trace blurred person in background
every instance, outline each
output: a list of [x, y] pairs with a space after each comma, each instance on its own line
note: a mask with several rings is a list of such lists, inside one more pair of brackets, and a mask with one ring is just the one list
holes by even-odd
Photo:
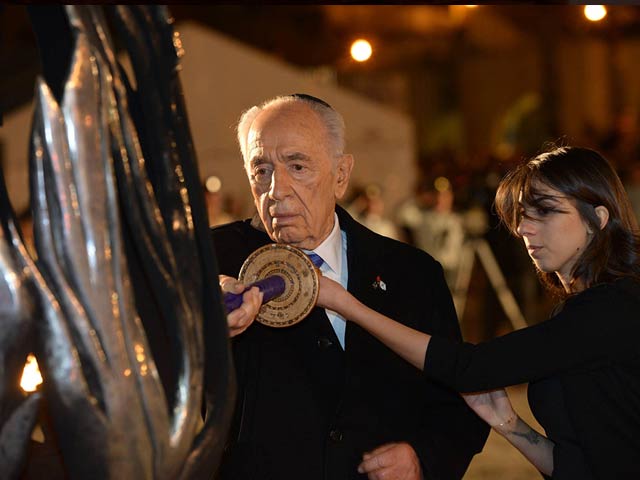
[[222, 187], [222, 183], [218, 176], [209, 176], [206, 180], [204, 186], [205, 200], [208, 216], [209, 226], [214, 226], [229, 223], [236, 219], [227, 210], [225, 207], [226, 200], [221, 191]]
[[460, 258], [460, 254], [465, 238], [464, 224], [462, 216], [454, 211], [454, 194], [451, 184], [446, 177], [438, 177], [433, 184], [419, 188], [415, 197], [400, 208], [397, 216], [398, 222], [408, 234], [408, 242], [429, 253], [440, 262], [444, 270], [447, 283], [451, 288], [454, 284]]
[[350, 199], [347, 204], [346, 209], [356, 220], [364, 225], [371, 230], [381, 235], [395, 239], [399, 239], [398, 231], [394, 223], [390, 220], [384, 217], [385, 207], [381, 189], [378, 185], [370, 184], [365, 187], [359, 187], [355, 188]]

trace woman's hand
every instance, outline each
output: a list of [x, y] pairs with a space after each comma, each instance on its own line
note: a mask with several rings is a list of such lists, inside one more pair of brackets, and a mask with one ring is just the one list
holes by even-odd
[[479, 416], [516, 448], [541, 472], [547, 476], [551, 476], [554, 468], [553, 453], [554, 443], [527, 424], [516, 414], [504, 389], [472, 394], [463, 394], [465, 401], [475, 412]]
[[[227, 314], [227, 320], [229, 331], [229, 336], [234, 337], [245, 331], [253, 322], [262, 306], [263, 294], [256, 286], [243, 293], [243, 302], [238, 308]], [[222, 291], [238, 294], [242, 293], [246, 286], [235, 278], [223, 275], [219, 275], [219, 283]]]
[[491, 391], [471, 394], [463, 394], [463, 397], [471, 409], [481, 418], [500, 433], [506, 433], [506, 431], [514, 426], [518, 417], [513, 408], [505, 389], [500, 389]]
[[350, 300], [350, 296], [347, 292], [339, 283], [324, 276], [320, 275], [319, 280], [320, 288], [317, 302], [317, 306], [335, 311], [346, 317], [344, 308], [347, 307]]

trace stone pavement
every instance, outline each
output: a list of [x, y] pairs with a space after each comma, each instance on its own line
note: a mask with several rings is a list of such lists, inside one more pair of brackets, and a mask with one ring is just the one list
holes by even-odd
[[[544, 477], [523, 457], [521, 453], [511, 446], [504, 438], [492, 431], [482, 453], [475, 456], [463, 480], [540, 480]], [[526, 394], [526, 385], [508, 388], [507, 390], [515, 409], [522, 418], [539, 432], [545, 433], [534, 419], [528, 405]]]

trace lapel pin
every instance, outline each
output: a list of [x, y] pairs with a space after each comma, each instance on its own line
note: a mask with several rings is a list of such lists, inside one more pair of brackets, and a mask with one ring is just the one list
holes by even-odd
[[374, 289], [378, 289], [379, 288], [384, 291], [386, 291], [386, 283], [382, 280], [380, 276], [376, 276], [376, 280], [375, 281], [372, 285]]

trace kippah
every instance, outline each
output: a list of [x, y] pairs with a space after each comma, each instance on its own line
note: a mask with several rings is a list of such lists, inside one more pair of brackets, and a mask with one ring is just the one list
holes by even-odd
[[333, 107], [326, 102], [316, 97], [307, 94], [301, 93], [293, 93], [288, 96], [300, 99], [301, 99], [320, 104], [328, 108], [333, 110]]

